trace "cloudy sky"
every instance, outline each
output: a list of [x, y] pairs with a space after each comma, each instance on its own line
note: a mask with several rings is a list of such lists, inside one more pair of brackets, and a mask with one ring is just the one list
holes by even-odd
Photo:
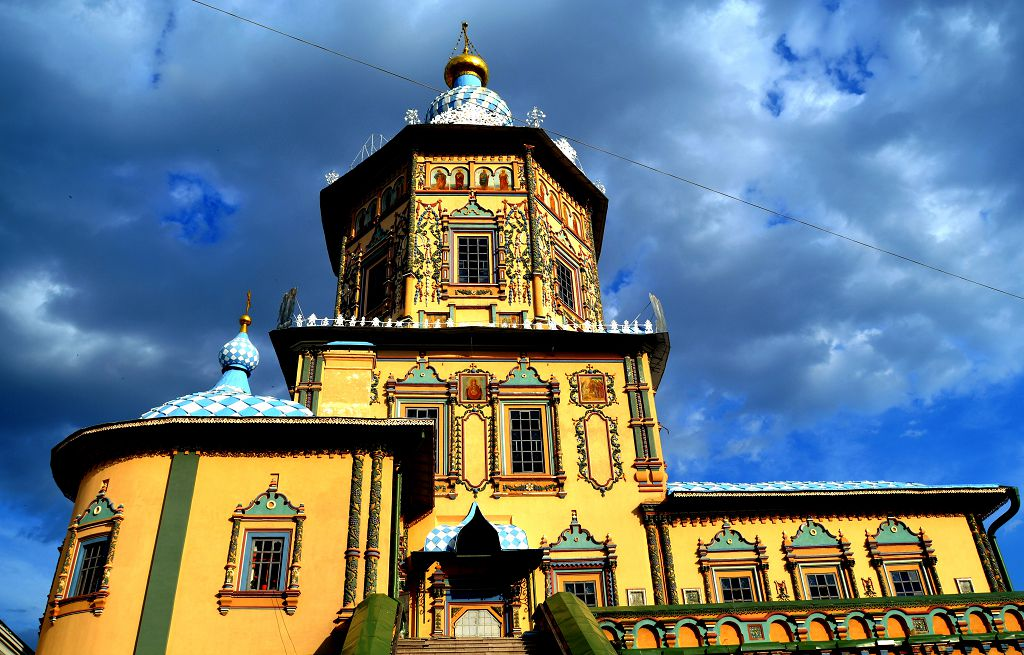
[[[254, 391], [282, 395], [285, 387], [267, 338], [282, 292], [295, 285], [304, 311], [330, 311], [334, 285], [320, 227], [318, 194], [327, 170], [346, 171], [370, 134], [395, 135], [407, 108], [425, 110], [434, 93], [183, 0], [140, 3], [127, 0], [0, 2], [0, 335], [0, 395], [4, 400], [0, 460], [8, 510], [0, 527], [0, 617], [32, 643], [70, 508], [48, 475], [49, 448], [78, 427], [137, 416], [152, 405], [214, 383], [218, 346], [233, 335], [246, 288], [254, 290], [254, 339], [266, 362], [253, 376]], [[536, 104], [547, 113], [545, 127], [914, 258], [1024, 296], [1023, 114], [1018, 73], [1024, 66], [1021, 3], [873, 2], [571, 3], [241, 2], [221, 0], [225, 8], [432, 85], [443, 86], [441, 74], [463, 18], [492, 71], [491, 85], [521, 118]], [[608, 319], [634, 318], [653, 291], [665, 304], [674, 346], [658, 398], [672, 480], [873, 479], [1020, 484], [1024, 409], [1024, 302], [860, 247], [578, 146], [585, 172], [607, 186], [610, 203], [601, 270]], [[1012, 574], [1024, 581], [1024, 531], [1016, 518], [999, 535]]]

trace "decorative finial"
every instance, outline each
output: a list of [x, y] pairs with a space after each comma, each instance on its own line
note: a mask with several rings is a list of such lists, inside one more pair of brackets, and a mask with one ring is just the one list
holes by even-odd
[[404, 116], [404, 120], [407, 125], [414, 125], [422, 123], [417, 109], [411, 108], [406, 111]]
[[327, 186], [331, 185], [341, 177], [339, 173], [335, 170], [331, 170], [324, 174], [325, 181]]
[[244, 314], [239, 318], [240, 332], [247, 333], [248, 327], [252, 322], [249, 312], [251, 307], [251, 290], [248, 290], [246, 297], [246, 305]]
[[[452, 56], [446, 66], [444, 72], [444, 79], [449, 88], [457, 86], [481, 86], [486, 87], [488, 80], [489, 73], [487, 64], [480, 55], [468, 36], [468, 22], [463, 21], [460, 38], [463, 46], [461, 52]], [[458, 52], [458, 41], [454, 52]]]
[[546, 116], [546, 115], [539, 107], [535, 106], [527, 113], [527, 126], [535, 128], [540, 128]]

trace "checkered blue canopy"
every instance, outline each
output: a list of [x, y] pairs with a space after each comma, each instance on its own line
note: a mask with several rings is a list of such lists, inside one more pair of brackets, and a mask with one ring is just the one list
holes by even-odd
[[245, 332], [240, 332], [237, 336], [223, 345], [218, 358], [223, 370], [229, 368], [237, 368], [249, 373], [259, 365], [259, 353]]
[[[423, 548], [423, 552], [451, 552], [455, 550], [456, 538], [461, 530], [472, 518], [475, 513], [480, 511], [475, 501], [463, 521], [456, 525], [448, 524], [442, 524], [437, 526], [428, 533]], [[527, 535], [524, 530], [513, 524], [503, 523], [492, 523], [488, 521], [498, 534], [501, 550], [524, 550], [529, 548]]]
[[221, 348], [218, 359], [222, 367], [222, 377], [212, 389], [189, 394], [167, 402], [144, 413], [140, 418], [144, 419], [174, 417], [312, 417], [312, 412], [301, 404], [266, 396], [252, 395], [247, 378], [259, 363], [259, 353], [245, 332], [241, 332]]
[[459, 108], [467, 104], [475, 104], [504, 119], [504, 125], [513, 125], [512, 113], [505, 101], [495, 92], [485, 87], [477, 86], [455, 86], [436, 97], [427, 110], [425, 123], [430, 123], [433, 118], [447, 110]]
[[220, 385], [210, 390], [186, 395], [149, 410], [140, 417], [144, 419], [186, 416], [199, 417], [246, 417], [253, 416], [276, 417], [305, 417], [312, 416], [310, 410], [300, 404], [267, 396], [255, 396], [238, 387], [227, 385]]

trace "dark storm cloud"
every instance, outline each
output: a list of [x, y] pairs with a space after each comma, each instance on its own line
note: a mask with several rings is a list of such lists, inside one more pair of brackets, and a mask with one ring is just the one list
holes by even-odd
[[[0, 593], [0, 612], [24, 637], [34, 633], [69, 509], [48, 477], [48, 448], [79, 426], [136, 416], [168, 399], [215, 384], [217, 349], [235, 333], [246, 290], [253, 289], [254, 340], [265, 361], [251, 380], [256, 393], [286, 393], [267, 338], [282, 292], [296, 285], [304, 313], [329, 311], [335, 291], [319, 219], [318, 193], [326, 170], [345, 172], [369, 134], [395, 135], [407, 108], [425, 109], [434, 94], [190, 3], [66, 2], [0, 4], [0, 69], [6, 95], [0, 122], [0, 394], [6, 405], [0, 468], [20, 511], [0, 531], [0, 578], [25, 581]], [[501, 5], [225, 3], [226, 8], [436, 86], [463, 18], [492, 69], [492, 85], [521, 117], [535, 104], [548, 114], [545, 126], [847, 234], [1022, 293], [1016, 274], [1024, 268], [1024, 204], [1019, 176], [1024, 133], [1016, 73], [1023, 65], [1020, 7], [1011, 3], [852, 3], [525, 3], [512, 11]], [[666, 305], [674, 350], [657, 400], [673, 479], [876, 478], [1020, 483], [1019, 404], [1024, 347], [1022, 303], [916, 268], [600, 155], [576, 144], [586, 173], [607, 185], [610, 204], [601, 268], [608, 320], [633, 318], [654, 291]], [[1003, 553], [1024, 552], [1010, 540]]]

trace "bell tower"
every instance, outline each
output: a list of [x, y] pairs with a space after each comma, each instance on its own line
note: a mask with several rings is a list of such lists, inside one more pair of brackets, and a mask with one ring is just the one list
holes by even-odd
[[452, 57], [443, 70], [448, 89], [431, 103], [424, 124], [409, 125], [368, 159], [321, 192], [322, 219], [328, 248], [338, 280], [335, 310], [339, 316], [430, 324], [518, 326], [541, 321], [575, 325], [603, 322], [597, 267], [608, 199], [540, 128], [514, 127], [511, 111], [499, 95], [488, 87], [489, 67], [469, 41], [464, 25], [462, 52]]

